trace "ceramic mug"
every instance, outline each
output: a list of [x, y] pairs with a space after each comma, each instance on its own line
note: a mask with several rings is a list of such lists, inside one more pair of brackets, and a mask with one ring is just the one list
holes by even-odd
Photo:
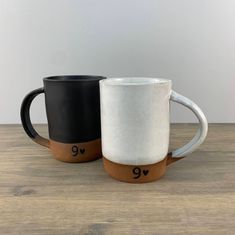
[[[30, 138], [37, 143], [50, 149], [56, 159], [66, 162], [83, 162], [95, 160], [101, 157], [101, 143], [100, 110], [99, 87], [99, 81], [106, 78], [105, 77], [99, 76], [89, 76], [81, 75], [79, 76], [72, 75], [68, 76], [58, 76], [48, 77], [43, 79], [44, 87], [35, 90], [26, 95], [22, 103], [21, 110], [21, 118], [24, 129]], [[42, 137], [34, 129], [30, 120], [29, 110], [31, 103], [36, 96], [41, 93], [45, 93], [45, 100], [48, 123], [49, 135], [49, 140]]]
[[[166, 166], [173, 162], [182, 158], [194, 151], [204, 140], [207, 134], [208, 126], [206, 118], [200, 108], [193, 102], [187, 98], [175, 92], [171, 88], [171, 81], [169, 80], [154, 78], [112, 78], [100, 81], [101, 109], [101, 128], [103, 161], [104, 167], [108, 174], [114, 178], [123, 181], [135, 183], [147, 182], [156, 180], [163, 176], [166, 170]], [[169, 112], [169, 102], [170, 100], [181, 104], [192, 110], [199, 121], [199, 128], [194, 138], [188, 144], [168, 154], [170, 125]]]

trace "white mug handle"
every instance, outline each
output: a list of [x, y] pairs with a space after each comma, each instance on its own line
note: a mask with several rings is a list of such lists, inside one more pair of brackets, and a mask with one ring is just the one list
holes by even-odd
[[191, 110], [196, 116], [199, 121], [199, 128], [196, 134], [191, 141], [186, 144], [178, 149], [174, 150], [172, 153], [172, 158], [180, 158], [185, 156], [191, 153], [202, 144], [206, 137], [208, 130], [208, 125], [207, 120], [203, 112], [202, 111], [194, 102], [187, 98], [179, 94], [174, 91], [171, 91], [171, 93], [170, 100], [171, 100], [178, 103], [183, 105]]

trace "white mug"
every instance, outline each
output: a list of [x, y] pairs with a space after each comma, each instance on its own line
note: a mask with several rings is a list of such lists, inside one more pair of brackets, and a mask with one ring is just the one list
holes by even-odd
[[[152, 181], [160, 178], [165, 172], [168, 164], [189, 154], [202, 144], [207, 134], [208, 126], [206, 118], [200, 108], [193, 102], [187, 98], [175, 92], [171, 88], [171, 80], [152, 78], [111, 78], [104, 80], [100, 80], [101, 126], [102, 150], [104, 167], [110, 176], [122, 181], [138, 183]], [[170, 128], [169, 105], [170, 100], [181, 104], [191, 109], [199, 120], [199, 128], [193, 139], [187, 144], [171, 153], [168, 153]]]

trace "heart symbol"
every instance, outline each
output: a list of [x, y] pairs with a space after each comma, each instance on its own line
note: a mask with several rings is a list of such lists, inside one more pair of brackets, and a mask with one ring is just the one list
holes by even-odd
[[85, 153], [85, 149], [80, 149], [80, 153], [83, 154]]
[[149, 170], [143, 170], [143, 174], [146, 176], [149, 172]]

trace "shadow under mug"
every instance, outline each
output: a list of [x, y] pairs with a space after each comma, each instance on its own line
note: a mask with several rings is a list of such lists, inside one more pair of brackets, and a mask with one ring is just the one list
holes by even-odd
[[[65, 162], [85, 162], [95, 160], [102, 156], [101, 149], [101, 137], [100, 112], [99, 81], [106, 78], [101, 76], [75, 75], [68, 75], [66, 76], [59, 76], [47, 77], [43, 79], [44, 87], [34, 90], [25, 96], [21, 106], [21, 120], [25, 131], [32, 140], [41, 145], [49, 148], [56, 159]], [[45, 101], [48, 124], [49, 136], [49, 140], [39, 135], [34, 128], [30, 120], [30, 107], [34, 98], [41, 93], [45, 93]]]
[[[102, 148], [104, 168], [110, 176], [121, 181], [136, 183], [150, 182], [159, 179], [164, 175], [167, 165], [184, 157], [192, 152], [203, 142], [206, 137], [208, 127], [206, 117], [198, 106], [193, 102], [187, 98], [175, 92], [171, 88], [171, 80], [152, 78], [110, 78], [100, 82], [101, 121], [102, 143]], [[193, 139], [187, 144], [171, 153], [168, 153], [169, 143], [170, 124], [169, 105], [170, 101], [180, 103], [193, 111], [199, 121], [199, 128]]]

